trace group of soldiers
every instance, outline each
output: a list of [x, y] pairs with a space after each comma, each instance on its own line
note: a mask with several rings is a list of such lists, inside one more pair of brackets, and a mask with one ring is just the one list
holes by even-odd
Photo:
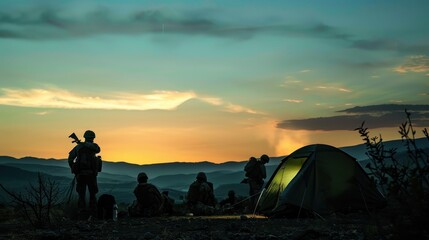
[[[186, 207], [189, 214], [198, 215], [212, 215], [217, 213], [219, 209], [228, 210], [228, 213], [246, 212], [251, 212], [256, 206], [256, 202], [263, 186], [266, 175], [265, 164], [269, 162], [269, 157], [264, 154], [259, 160], [254, 157], [250, 158], [244, 169], [246, 173], [246, 179], [242, 181], [249, 184], [249, 199], [247, 206], [244, 206], [245, 198], [241, 201], [235, 196], [235, 192], [231, 190], [228, 193], [228, 197], [218, 203], [215, 197], [214, 192], [213, 184], [207, 180], [207, 175], [203, 172], [198, 172], [196, 179], [189, 187], [186, 197]], [[89, 130], [84, 133], [85, 142], [81, 142], [76, 138], [77, 145], [70, 151], [68, 161], [71, 168], [76, 177], [76, 190], [79, 196], [78, 203], [78, 208], [82, 210], [87, 209], [85, 200], [87, 187], [89, 192], [89, 210], [95, 213], [98, 205], [98, 217], [105, 209], [110, 215], [113, 214], [111, 207], [116, 204], [114, 197], [104, 194], [100, 197], [98, 203], [96, 201], [96, 195], [98, 191], [97, 180], [97, 175], [101, 170], [101, 158], [95, 155], [100, 152], [100, 147], [94, 142], [95, 134], [93, 131]], [[138, 183], [133, 192], [137, 199], [128, 207], [128, 214], [132, 217], [148, 217], [159, 216], [165, 214], [173, 214], [174, 200], [168, 196], [168, 191], [160, 192], [156, 186], [148, 182], [148, 177], [146, 173], [140, 172], [137, 177]]]

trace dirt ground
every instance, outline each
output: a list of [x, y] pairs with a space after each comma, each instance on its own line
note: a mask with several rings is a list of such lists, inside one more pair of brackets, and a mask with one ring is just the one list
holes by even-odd
[[[238, 239], [248, 240], [269, 239], [381, 239], [373, 237], [380, 234], [368, 216], [348, 217], [331, 216], [326, 219], [270, 219], [260, 216], [246, 215], [236, 216], [186, 217], [128, 218], [120, 219], [116, 222], [95, 220], [75, 221], [64, 219], [57, 222], [55, 227], [48, 229], [33, 229], [18, 223], [0, 224], [0, 239], [116, 239], [148, 239], [161, 240], [166, 239], [199, 240], [212, 239], [216, 240]], [[386, 234], [385, 239], [390, 238]]]

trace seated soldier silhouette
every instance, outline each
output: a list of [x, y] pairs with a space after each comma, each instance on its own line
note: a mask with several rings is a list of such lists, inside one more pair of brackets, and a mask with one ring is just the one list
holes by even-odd
[[204, 172], [200, 172], [197, 176], [195, 181], [190, 185], [187, 196], [187, 205], [190, 211], [195, 215], [210, 215], [214, 214], [216, 202], [216, 200], [214, 196], [213, 185], [212, 183], [207, 181], [207, 177]]
[[164, 198], [160, 192], [153, 184], [147, 183], [148, 178], [145, 172], [139, 173], [137, 178], [138, 184], [134, 190], [134, 194], [137, 200], [133, 202], [133, 203], [129, 208], [129, 215], [133, 217], [149, 217], [158, 216], [163, 213], [163, 208]]

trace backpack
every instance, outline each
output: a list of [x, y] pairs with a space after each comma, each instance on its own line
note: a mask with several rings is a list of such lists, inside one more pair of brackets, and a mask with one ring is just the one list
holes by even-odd
[[105, 219], [103, 220], [113, 219], [114, 217], [114, 207], [116, 204], [116, 200], [114, 196], [109, 194], [103, 194], [98, 198], [97, 207], [97, 215], [99, 219]]
[[206, 182], [209, 188], [205, 188], [205, 194], [206, 196], [203, 203], [207, 205], [214, 206], [216, 205], [216, 200], [214, 194], [214, 190], [213, 183], [209, 182]]
[[77, 156], [76, 158], [73, 162], [72, 168], [72, 172], [76, 174], [93, 174], [97, 175], [101, 171], [102, 167], [102, 161], [100, 156], [96, 156], [94, 152], [88, 148], [84, 146], [81, 146], [77, 151]]
[[260, 165], [260, 163], [256, 160], [249, 160], [245, 167], [245, 176], [252, 179], [257, 179], [262, 178], [261, 170]]

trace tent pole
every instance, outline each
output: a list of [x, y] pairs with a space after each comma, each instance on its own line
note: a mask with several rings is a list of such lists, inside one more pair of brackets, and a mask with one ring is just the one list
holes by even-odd
[[265, 190], [265, 188], [263, 188], [262, 191], [261, 191], [255, 206], [253, 213], [253, 217], [255, 217], [255, 213], [261, 197]]
[[371, 214], [367, 205], [366, 200], [363, 194], [362, 189], [360, 184], [357, 185], [359, 185], [359, 189], [364, 203], [366, 209], [369, 214]]
[[255, 194], [244, 199], [230, 206], [233, 207], [251, 198], [252, 197], [257, 195], [258, 194], [262, 194], [262, 193], [264, 189], [260, 192], [256, 193]]
[[326, 221], [326, 219], [324, 218], [319, 214], [315, 211], [313, 211], [314, 216], [315, 215], [324, 221]]
[[307, 186], [306, 186], [302, 199], [300, 206], [300, 207], [297, 218], [299, 218], [301, 210], [303, 205], [304, 199], [306, 194]]

